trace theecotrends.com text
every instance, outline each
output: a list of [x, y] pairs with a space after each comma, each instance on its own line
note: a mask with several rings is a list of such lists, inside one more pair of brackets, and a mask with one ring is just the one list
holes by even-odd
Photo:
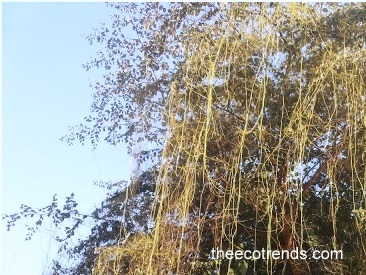
[[264, 249], [258, 250], [222, 250], [218, 248], [213, 248], [210, 253], [210, 259], [214, 260], [219, 259], [244, 259], [248, 260], [255, 259], [269, 259], [271, 258], [276, 260], [279, 259], [307, 260], [311, 259], [320, 260], [334, 259], [343, 260], [343, 252], [340, 250], [304, 250], [297, 248], [293, 250], [268, 250]]

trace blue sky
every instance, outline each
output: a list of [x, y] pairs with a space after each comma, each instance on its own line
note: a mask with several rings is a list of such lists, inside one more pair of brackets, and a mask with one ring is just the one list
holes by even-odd
[[[2, 114], [3, 118], [2, 139], [3, 143], [2, 208], [3, 213], [12, 213], [17, 211], [22, 203], [35, 207], [41, 207], [50, 203], [55, 193], [61, 201], [73, 191], [83, 211], [89, 212], [103, 200], [105, 194], [104, 190], [93, 186], [94, 180], [128, 180], [133, 162], [127, 155], [124, 146], [115, 147], [101, 143], [94, 153], [90, 145], [82, 146], [78, 143], [71, 147], [60, 141], [60, 137], [67, 133], [68, 126], [80, 123], [89, 112], [90, 108], [92, 90], [89, 86], [90, 81], [99, 77], [102, 72], [86, 72], [81, 65], [94, 56], [99, 46], [90, 46], [82, 35], [90, 33], [102, 23], [109, 22], [112, 10], [103, 3], [3, 3], [2, 10], [2, 69]], [[21, 274], [34, 275], [44, 274], [55, 250], [55, 244], [50, 242], [57, 232], [53, 230], [51, 225], [42, 230], [32, 241], [24, 242], [26, 231], [24, 221], [7, 233], [2, 227], [3, 270], [2, 274], [10, 275]]]

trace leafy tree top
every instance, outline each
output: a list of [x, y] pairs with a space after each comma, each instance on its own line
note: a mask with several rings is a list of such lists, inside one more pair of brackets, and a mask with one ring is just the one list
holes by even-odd
[[[116, 191], [106, 209], [107, 213], [113, 213], [114, 206], [121, 210], [121, 230], [131, 234], [118, 235], [120, 242], [114, 243], [98, 229], [99, 238], [106, 240], [106, 248], [98, 250], [98, 257], [87, 256], [91, 264], [85, 270], [99, 274], [114, 274], [143, 272], [151, 274], [231, 274], [297, 274], [332, 273], [355, 274], [365, 268], [365, 225], [363, 215], [365, 207], [366, 90], [365, 86], [366, 34], [364, 4], [236, 3], [112, 3], [111, 7], [116, 9], [111, 26], [105, 26], [89, 38], [90, 43], [101, 42], [106, 46], [96, 59], [85, 65], [86, 69], [97, 67], [106, 70], [104, 78], [94, 85], [93, 106], [85, 124], [71, 128], [71, 134], [63, 138], [71, 144], [75, 139], [84, 143], [88, 136], [95, 145], [102, 135], [111, 145], [124, 141], [141, 165], [146, 163], [147, 170], [133, 178], [131, 186]], [[320, 263], [311, 259], [300, 263], [292, 260], [226, 261], [209, 261], [209, 252], [215, 246], [223, 249], [258, 248], [289, 250], [299, 247], [306, 249], [343, 249], [349, 260], [347, 264], [336, 259]], [[135, 206], [134, 222], [127, 224], [126, 205]], [[154, 149], [138, 151], [134, 149], [148, 144]], [[138, 209], [152, 214], [136, 219], [141, 214]], [[95, 237], [92, 233], [85, 245], [91, 244]]]

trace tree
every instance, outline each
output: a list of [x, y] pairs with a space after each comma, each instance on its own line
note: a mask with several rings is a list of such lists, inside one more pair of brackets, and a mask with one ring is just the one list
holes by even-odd
[[[71, 135], [63, 138], [70, 143], [77, 139], [83, 143], [88, 136], [95, 145], [105, 130], [105, 140], [111, 144], [126, 141], [132, 153], [149, 174], [137, 173], [132, 185], [116, 192], [124, 197], [124, 204], [117, 196], [107, 199], [121, 210], [130, 205], [152, 212], [150, 217], [127, 224], [126, 211], [116, 212], [112, 219], [121, 223], [119, 239], [116, 243], [106, 241], [96, 256], [88, 255], [93, 267], [82, 271], [98, 274], [142, 273], [147, 274], [315, 274], [361, 274], [366, 267], [365, 226], [366, 95], [365, 82], [365, 4], [181, 3], [168, 4], [149, 3], [110, 4], [117, 9], [112, 26], [104, 26], [98, 34], [89, 37], [91, 43], [102, 42], [107, 46], [86, 68], [101, 67], [108, 72], [101, 83], [96, 84], [92, 114], [86, 118], [87, 124], [71, 128]], [[316, 260], [272, 259], [242, 260], [229, 259], [215, 260], [210, 258], [211, 249], [216, 247], [223, 250], [260, 249], [285, 251], [298, 248], [308, 251], [315, 249], [342, 250], [346, 261], [338, 259]], [[151, 149], [135, 150], [147, 144]], [[85, 243], [85, 247], [92, 243], [92, 235]], [[105, 211], [113, 213], [112, 206], [107, 206]], [[114, 239], [100, 232], [106, 240]], [[139, 204], [131, 203], [137, 198], [141, 199]], [[126, 37], [131, 30], [135, 35]]]

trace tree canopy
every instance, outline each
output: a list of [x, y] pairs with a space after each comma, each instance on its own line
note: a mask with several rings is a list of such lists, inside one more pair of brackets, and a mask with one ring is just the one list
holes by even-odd
[[[366, 99], [365, 72], [366, 50], [365, 4], [251, 3], [109, 3], [115, 10], [112, 25], [103, 27], [88, 38], [91, 43], [102, 43], [106, 47], [85, 68], [97, 67], [106, 71], [104, 79], [94, 85], [93, 106], [85, 123], [72, 127], [63, 140], [71, 143], [78, 139], [83, 144], [88, 137], [95, 146], [102, 137], [110, 144], [125, 142], [140, 165], [129, 184], [117, 184], [95, 216], [96, 225], [87, 239], [68, 249], [71, 258], [84, 258], [67, 271], [71, 274], [355, 274], [362, 274], [366, 267], [365, 224], [366, 192]], [[343, 250], [344, 259], [306, 260], [281, 259], [215, 260], [209, 257], [213, 248], [228, 250], [285, 250], [304, 249]], [[66, 272], [55, 262], [55, 274]], [[86, 217], [81, 216], [73, 220], [82, 222]], [[10, 226], [15, 221], [8, 216]]]

